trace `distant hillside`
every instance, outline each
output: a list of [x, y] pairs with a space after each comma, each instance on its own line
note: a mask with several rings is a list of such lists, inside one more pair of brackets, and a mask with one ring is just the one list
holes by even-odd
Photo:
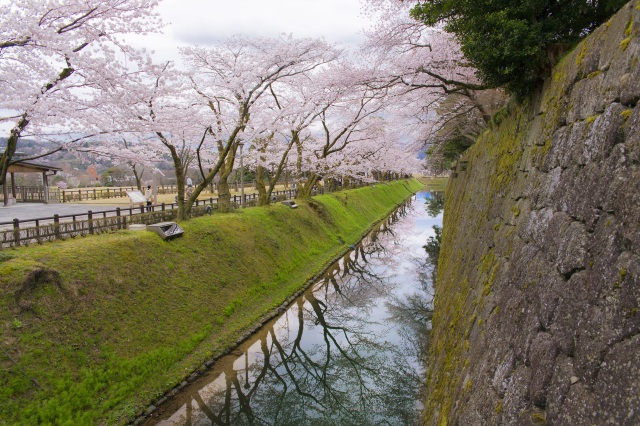
[[[127, 175], [131, 170], [125, 165], [120, 165], [108, 159], [103, 158], [99, 159], [92, 158], [88, 155], [82, 153], [63, 150], [41, 158], [36, 160], [39, 163], [49, 164], [61, 168], [67, 173], [75, 177], [80, 179], [86, 176], [88, 165], [96, 164], [98, 175], [113, 167], [120, 167]], [[47, 153], [54, 150], [57, 146], [55, 143], [30, 139], [21, 139], [18, 146], [16, 158], [28, 158]], [[173, 175], [173, 169], [170, 162], [166, 161], [157, 165], [158, 169], [171, 176]], [[0, 150], [4, 151], [7, 143], [7, 138], [0, 136]], [[85, 148], [90, 143], [84, 143]]]

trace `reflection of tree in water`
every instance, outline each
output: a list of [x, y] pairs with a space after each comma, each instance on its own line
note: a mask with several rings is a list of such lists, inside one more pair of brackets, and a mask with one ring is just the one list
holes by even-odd
[[438, 263], [440, 251], [442, 236], [442, 228], [437, 225], [432, 226], [434, 232], [434, 236], [430, 236], [427, 240], [427, 243], [423, 247], [427, 255], [425, 260], [426, 264], [431, 266], [431, 280], [434, 284], [436, 281], [438, 269]]
[[[415, 353], [417, 358], [426, 363], [433, 308], [434, 285], [436, 276], [441, 237], [441, 227], [433, 225], [434, 236], [429, 237], [424, 248], [428, 256], [419, 255], [413, 259], [414, 273], [419, 284], [415, 292], [392, 298], [387, 304], [392, 320], [404, 326], [399, 328], [407, 348]], [[430, 192], [431, 199], [427, 199], [426, 203], [429, 216], [435, 217], [441, 213], [444, 205], [444, 192]]]
[[444, 209], [444, 191], [430, 191], [430, 197], [426, 199], [427, 211], [430, 217], [436, 217], [441, 214]]
[[[182, 424], [247, 425], [407, 425], [420, 423], [419, 392], [422, 380], [415, 359], [408, 359], [405, 349], [389, 341], [389, 327], [382, 317], [376, 319], [376, 312], [381, 311], [380, 296], [387, 296], [392, 289], [388, 279], [395, 272], [388, 267], [396, 247], [392, 224], [407, 214], [407, 207], [401, 207], [364, 241], [332, 266], [325, 274], [321, 283], [294, 304], [278, 321], [259, 334], [259, 339], [234, 364], [234, 369], [228, 369], [205, 388], [193, 391], [177, 422]], [[393, 318], [405, 328], [413, 327], [400, 312], [402, 307], [392, 307]]]
[[428, 260], [417, 258], [413, 261], [416, 267], [416, 274], [420, 285], [415, 292], [398, 297], [394, 297], [387, 303], [387, 307], [390, 313], [391, 319], [404, 326], [400, 328], [400, 332], [403, 336], [409, 350], [413, 351], [418, 359], [426, 363], [429, 339], [428, 339], [431, 328], [431, 322], [433, 311], [433, 282], [432, 277], [433, 267], [432, 263]]

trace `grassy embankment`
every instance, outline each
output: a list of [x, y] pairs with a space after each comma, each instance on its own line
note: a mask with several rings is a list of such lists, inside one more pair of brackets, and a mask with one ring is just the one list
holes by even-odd
[[426, 188], [432, 191], [445, 191], [447, 183], [448, 183], [449, 179], [448, 177], [428, 177], [420, 176], [415, 178], [420, 181]]
[[302, 286], [350, 244], [356, 242], [370, 226], [422, 185], [415, 179], [316, 197], [294, 210], [282, 205], [248, 209], [224, 215], [205, 216], [182, 224], [186, 234], [177, 240], [166, 242], [150, 232], [124, 231], [0, 252], [0, 343], [4, 352], [0, 352], [0, 424], [119, 424], [131, 419], [150, 402], [181, 381], [205, 361], [231, 345], [241, 333]]

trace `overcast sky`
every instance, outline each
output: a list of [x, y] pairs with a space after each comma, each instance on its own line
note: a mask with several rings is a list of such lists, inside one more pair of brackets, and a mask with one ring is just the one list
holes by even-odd
[[135, 44], [155, 50], [159, 60], [175, 59], [177, 46], [192, 45], [209, 45], [235, 34], [247, 34], [265, 36], [272, 36], [282, 33], [292, 34], [295, 38], [310, 37], [323, 37], [329, 42], [335, 42], [356, 46], [363, 38], [361, 34], [363, 29], [369, 26], [369, 20], [362, 15], [360, 0], [162, 0], [159, 10], [167, 25], [163, 35], [151, 35], [143, 39], [135, 38]]

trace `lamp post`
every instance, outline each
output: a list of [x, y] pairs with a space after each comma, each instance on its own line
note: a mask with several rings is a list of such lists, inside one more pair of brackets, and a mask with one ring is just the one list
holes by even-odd
[[244, 208], [245, 206], [244, 185], [244, 179], [243, 158], [243, 147], [244, 143], [239, 141], [238, 145], [240, 149], [240, 160], [241, 178], [240, 176], [241, 182], [241, 207]]

